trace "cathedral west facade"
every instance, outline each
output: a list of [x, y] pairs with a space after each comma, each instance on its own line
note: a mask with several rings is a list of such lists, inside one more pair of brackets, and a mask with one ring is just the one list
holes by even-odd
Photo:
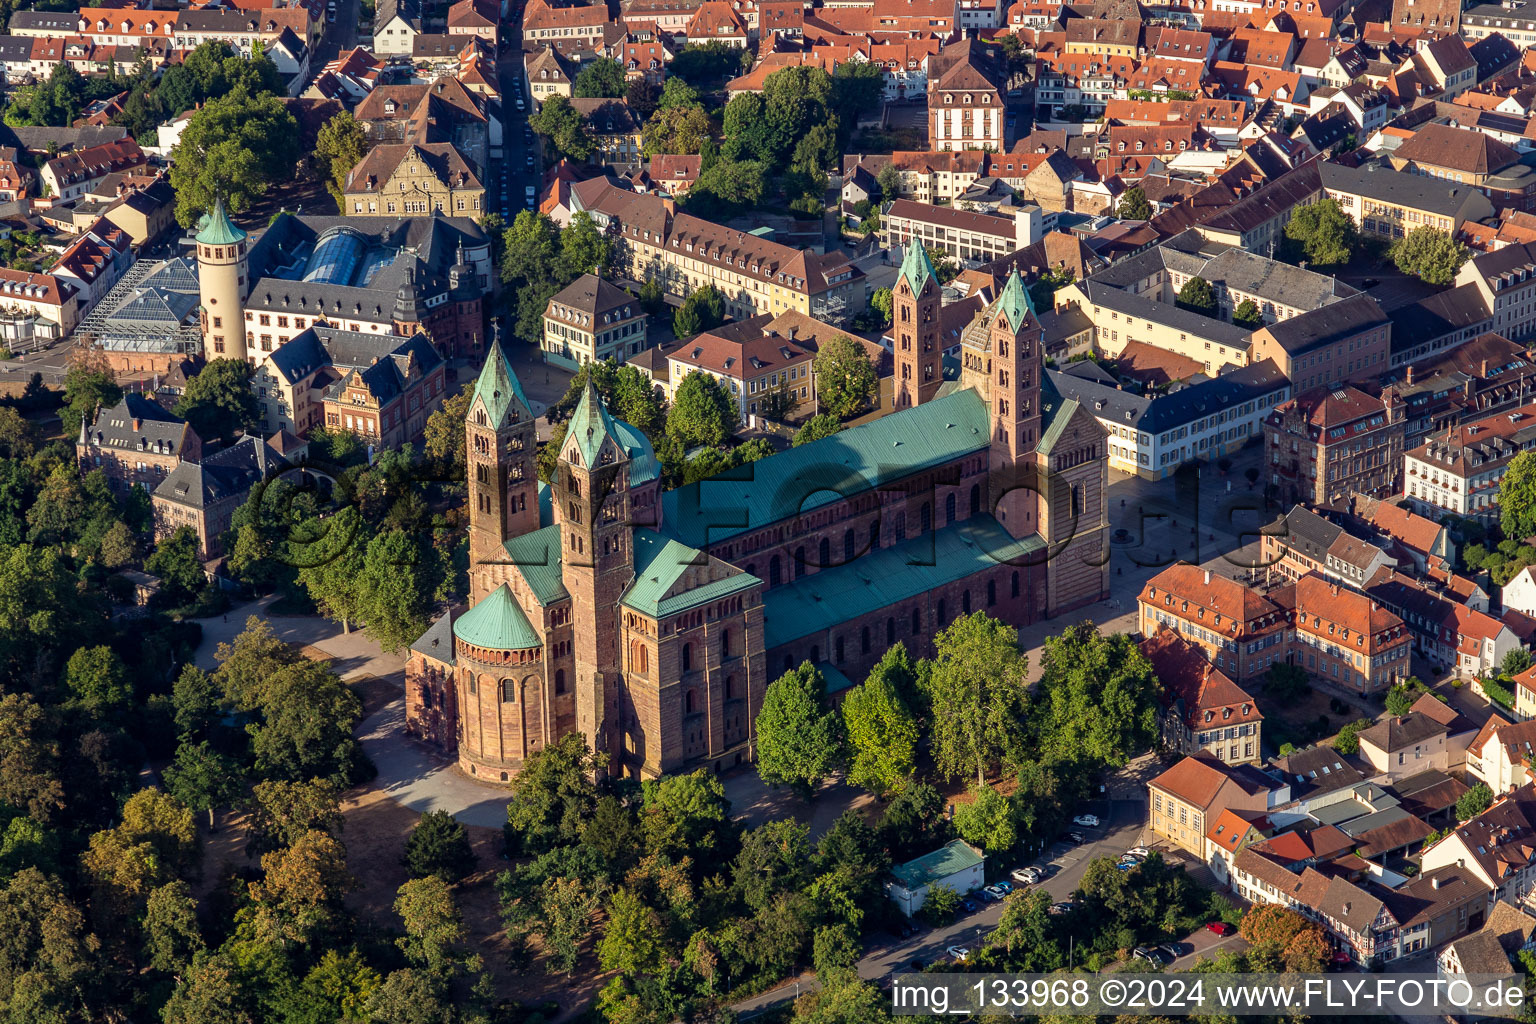
[[537, 481], [535, 417], [510, 364], [494, 345], [466, 413], [471, 607], [439, 618], [411, 648], [406, 681], [408, 731], [456, 755], [466, 773], [492, 781], [510, 780], [530, 755], [574, 730], [607, 757], [611, 771], [641, 777], [701, 767], [723, 769], [755, 758], [753, 726], [769, 682], [805, 660], [821, 668], [833, 690], [859, 683], [888, 647], [900, 640], [915, 657], [931, 654], [933, 635], [961, 615], [979, 610], [1020, 626], [1102, 599], [1107, 592], [1106, 435], [1091, 413], [1057, 394], [1044, 377], [1040, 326], [1017, 274], [965, 334], [960, 379], [944, 381], [939, 334], [940, 286], [920, 246], [912, 246], [893, 290], [897, 409], [883, 418], [682, 488], [663, 492], [656, 454], [641, 431], [611, 416], [590, 384], [570, 421], [550, 484]]

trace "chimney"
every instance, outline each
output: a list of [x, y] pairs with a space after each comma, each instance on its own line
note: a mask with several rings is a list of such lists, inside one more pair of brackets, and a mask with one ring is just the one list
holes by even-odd
[[1441, 886], [1442, 880], [1438, 875], [1431, 880], [1432, 889], [1438, 890]]
[[1410, 365], [1406, 367], [1405, 374], [1405, 382], [1412, 385], [1414, 378], [1414, 367]]
[[1486, 358], [1481, 360], [1480, 367], [1480, 372], [1479, 377], [1486, 378], [1488, 374], [1488, 362]]
[[1204, 583], [1207, 585], [1211, 584], [1212, 574], [1211, 570], [1205, 570], [1204, 575]]
[[675, 215], [676, 211], [676, 204], [674, 199], [669, 196], [662, 196], [662, 204], [665, 214], [670, 217]]
[[141, 430], [141, 419], [135, 416], [132, 420], [132, 430], [136, 433]]

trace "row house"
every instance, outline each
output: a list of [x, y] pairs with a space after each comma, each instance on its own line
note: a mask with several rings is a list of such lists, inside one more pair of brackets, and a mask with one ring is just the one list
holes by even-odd
[[1334, 163], [1319, 164], [1324, 191], [1355, 223], [1362, 233], [1382, 238], [1401, 238], [1417, 227], [1429, 227], [1454, 235], [1463, 225], [1493, 216], [1494, 210], [1486, 195], [1473, 186], [1453, 186], [1426, 176], [1394, 170], [1384, 163], [1373, 161], [1356, 168]]
[[1163, 691], [1162, 746], [1188, 756], [1203, 752], [1228, 764], [1259, 764], [1262, 758], [1262, 715], [1254, 698], [1211, 664], [1201, 649], [1171, 629], [1163, 629], [1139, 644], [1142, 653], [1150, 663]]
[[885, 43], [870, 44], [869, 60], [881, 67], [883, 79], [883, 99], [887, 102], [895, 102], [926, 95], [930, 62], [939, 52], [941, 43], [935, 39], [908, 39]]
[[1357, 591], [1344, 588], [1317, 575], [1309, 575], [1271, 593], [1271, 601], [1288, 611], [1293, 629], [1285, 635], [1288, 643], [1287, 661], [1335, 684], [1363, 694], [1384, 692], [1412, 674], [1410, 662], [1412, 636], [1400, 617]]
[[1536, 783], [1528, 782], [1495, 802], [1489, 809], [1460, 825], [1425, 850], [1420, 860], [1425, 873], [1454, 865], [1463, 868], [1492, 890], [1496, 899], [1517, 906], [1529, 906], [1536, 887]]
[[[1469, 774], [1485, 783], [1496, 796], [1516, 791], [1532, 781], [1532, 757], [1536, 755], [1536, 720], [1528, 719], [1512, 723], [1495, 713], [1483, 724], [1469, 744], [1466, 753], [1466, 767]], [[1527, 670], [1516, 680], [1517, 696], [1523, 689], [1525, 698], [1516, 702], [1530, 708], [1531, 672]]]
[[[568, 57], [580, 52], [596, 50], [609, 30], [610, 24], [606, 6], [602, 4], [565, 7], [554, 7], [541, 0], [531, 0], [524, 9], [522, 38], [524, 47], [529, 49], [551, 47]], [[631, 29], [638, 31], [637, 23], [626, 18]]]
[[35, 273], [0, 267], [0, 344], [16, 352], [26, 351], [69, 336], [79, 321], [82, 310], [79, 291], [75, 284], [53, 273]]
[[1185, 757], [1148, 783], [1151, 807], [1150, 826], [1153, 832], [1198, 858], [1204, 859], [1206, 828], [1228, 811], [1260, 815], [1274, 807], [1289, 801], [1289, 787], [1248, 764], [1231, 765], [1204, 753]]
[[121, 140], [61, 154], [46, 161], [39, 170], [39, 178], [44, 190], [43, 195], [57, 203], [65, 202], [79, 197], [91, 191], [108, 175], [147, 167], [147, 159], [137, 142], [129, 137]]
[[1519, 340], [1529, 336], [1536, 325], [1536, 243], [1509, 244], [1493, 252], [1478, 254], [1461, 266], [1454, 283], [1458, 288], [1469, 286], [1474, 288], [1492, 314], [1491, 329], [1508, 339]]
[[1516, 409], [1452, 427], [1442, 433], [1432, 434], [1427, 441], [1402, 455], [1404, 491], [1413, 507], [1427, 517], [1440, 518], [1448, 513], [1493, 521], [1499, 516], [1498, 495], [1502, 478], [1514, 456], [1536, 446], [1536, 405], [1525, 405]]
[[1347, 384], [1331, 389], [1313, 389], [1278, 406], [1265, 421], [1265, 460], [1269, 486], [1281, 502], [1338, 507], [1356, 492], [1379, 497], [1397, 493], [1404, 434], [1400, 401], [1390, 387], [1378, 398]]
[[1464, 597], [1393, 569], [1382, 569], [1362, 588], [1369, 597], [1400, 617], [1413, 635], [1418, 654], [1429, 661], [1440, 671], [1454, 670], [1459, 678], [1475, 678], [1497, 669], [1508, 652], [1521, 646], [1520, 641], [1507, 624], [1485, 612], [1469, 607]]
[[1190, 564], [1181, 562], [1162, 571], [1145, 585], [1138, 598], [1138, 630], [1149, 637], [1165, 627], [1175, 630], [1204, 651], [1207, 660], [1241, 687], [1261, 679], [1274, 664], [1287, 662], [1289, 618], [1286, 607], [1237, 582]]
[[1296, 580], [1311, 573], [1361, 589], [1380, 569], [1396, 567], [1397, 559], [1375, 544], [1351, 535], [1341, 527], [1303, 505], [1295, 505], [1282, 517], [1261, 532], [1261, 560], [1267, 572], [1283, 579]]

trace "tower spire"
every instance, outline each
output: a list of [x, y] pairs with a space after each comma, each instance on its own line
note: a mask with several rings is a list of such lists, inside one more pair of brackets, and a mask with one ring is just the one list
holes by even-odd
[[914, 295], [921, 295], [928, 280], [936, 280], [936, 274], [921, 239], [914, 238], [909, 241], [897, 279], [905, 279]]

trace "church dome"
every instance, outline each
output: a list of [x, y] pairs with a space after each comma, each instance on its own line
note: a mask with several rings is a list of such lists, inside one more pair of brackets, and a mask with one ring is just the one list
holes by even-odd
[[453, 631], [456, 638], [466, 644], [489, 650], [508, 651], [539, 648], [543, 646], [541, 639], [518, 604], [507, 584], [502, 584], [453, 623]]

